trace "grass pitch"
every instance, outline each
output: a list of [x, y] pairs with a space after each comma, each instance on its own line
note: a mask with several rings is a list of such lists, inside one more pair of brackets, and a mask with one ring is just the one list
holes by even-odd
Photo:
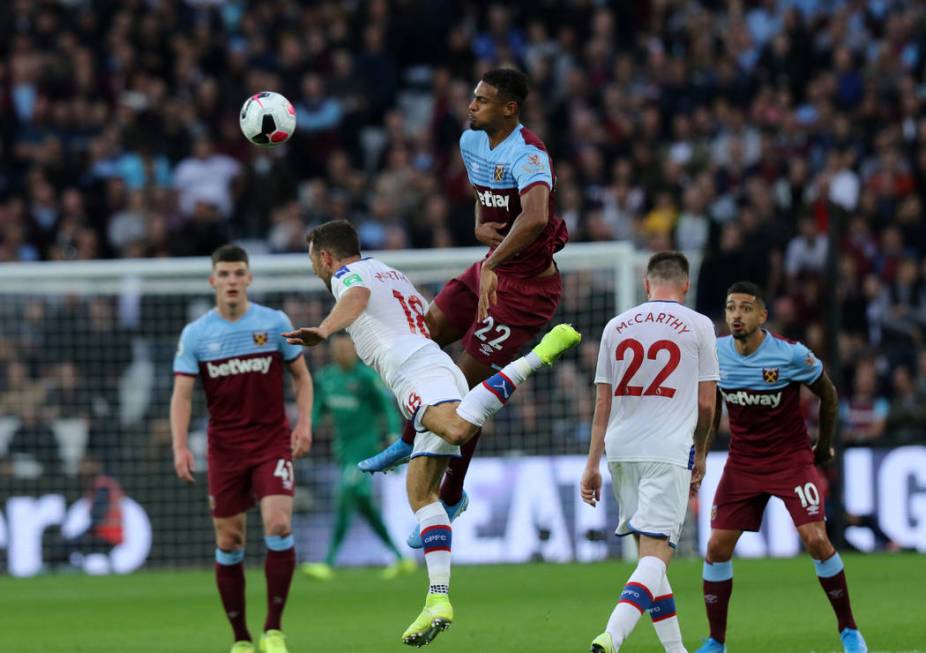
[[[223, 616], [211, 572], [147, 572], [121, 577], [50, 576], [31, 579], [0, 579], [0, 651], [20, 653], [225, 653], [230, 647], [231, 633]], [[456, 616], [453, 628], [439, 636], [427, 650], [450, 653], [566, 653], [587, 651], [591, 639], [601, 631], [631, 567], [623, 562], [593, 564], [456, 567], [451, 585]], [[380, 581], [377, 570], [344, 570], [331, 582], [321, 583], [297, 574], [283, 623], [291, 653], [351, 651], [377, 653], [410, 650], [399, 641], [403, 631], [421, 609], [426, 588], [425, 571], [393, 581]], [[727, 645], [732, 653], [821, 653], [841, 650], [831, 610], [807, 557], [784, 560], [737, 560]], [[873, 556], [845, 555], [854, 612], [872, 652], [926, 652], [926, 555]], [[694, 651], [708, 631], [701, 596], [700, 561], [678, 559], [669, 569], [687, 648]], [[262, 567], [252, 554], [248, 579], [248, 619], [256, 637], [265, 613]], [[623, 650], [629, 653], [662, 651], [648, 618], [643, 618]]]

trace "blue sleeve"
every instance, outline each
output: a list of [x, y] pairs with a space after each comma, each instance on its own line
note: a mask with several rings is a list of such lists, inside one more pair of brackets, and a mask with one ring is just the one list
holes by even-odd
[[193, 324], [188, 324], [183, 330], [180, 337], [174, 360], [173, 369], [174, 373], [184, 374], [198, 376], [199, 372], [198, 361], [195, 356], [195, 346], [196, 344]]
[[459, 146], [461, 155], [470, 185], [475, 185], [470, 167], [470, 157], [474, 152], [474, 148], [472, 144], [472, 134], [471, 130], [466, 130], [460, 135]]
[[553, 183], [552, 171], [548, 154], [540, 149], [529, 145], [516, 160], [512, 169], [512, 174], [516, 181], [519, 193], [537, 183], [542, 183], [552, 190]]
[[282, 337], [281, 333], [293, 330], [293, 326], [291, 321], [285, 313], [278, 311], [280, 318], [280, 327], [276, 335], [278, 339], [280, 351], [285, 362], [289, 363], [300, 357], [303, 352], [303, 347], [299, 345], [291, 345]]
[[819, 379], [823, 371], [823, 364], [803, 343], [795, 343], [791, 345], [792, 350], [790, 380], [809, 385], [813, 383]]

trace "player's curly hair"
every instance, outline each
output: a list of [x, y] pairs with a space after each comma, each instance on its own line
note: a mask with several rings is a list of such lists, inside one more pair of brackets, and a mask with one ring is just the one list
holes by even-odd
[[529, 92], [528, 77], [520, 71], [512, 68], [497, 68], [487, 71], [480, 80], [496, 88], [499, 96], [504, 102], [513, 101], [517, 103], [519, 112], [523, 105]]
[[352, 224], [346, 220], [334, 220], [322, 224], [310, 231], [306, 237], [306, 245], [312, 245], [315, 252], [324, 249], [329, 251], [341, 259], [360, 255], [360, 245], [358, 233]]
[[241, 247], [234, 244], [225, 244], [216, 249], [211, 256], [213, 268], [218, 262], [243, 262], [247, 265], [249, 262], [248, 253]]

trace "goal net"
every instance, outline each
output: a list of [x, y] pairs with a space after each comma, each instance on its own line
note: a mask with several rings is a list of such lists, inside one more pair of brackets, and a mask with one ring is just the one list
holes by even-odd
[[[17, 576], [76, 565], [96, 572], [126, 572], [141, 566], [208, 565], [214, 548], [205, 481], [205, 402], [200, 388], [195, 391], [190, 441], [197, 458], [197, 484], [187, 487], [174, 475], [168, 414], [173, 380], [172, 362], [181, 328], [213, 306], [208, 258], [0, 265], [0, 528], [0, 565]], [[552, 369], [536, 375], [485, 430], [468, 483], [474, 501], [456, 536], [461, 561], [594, 559], [621, 553], [618, 542], [602, 535], [616, 515], [585, 510], [576, 497], [581, 457], [587, 450], [594, 397], [592, 389], [598, 338], [607, 319], [642, 299], [640, 279], [645, 258], [626, 243], [572, 244], [556, 257], [563, 279], [563, 297], [555, 321], [571, 321], [585, 336], [583, 345]], [[330, 428], [317, 424], [313, 452], [295, 465], [298, 486], [293, 527], [301, 560], [323, 557], [333, 522], [337, 470], [332, 463]], [[312, 274], [306, 256], [253, 256], [251, 300], [284, 310], [296, 326], [317, 324], [333, 304], [330, 295]], [[444, 283], [483, 255], [482, 248], [376, 253], [382, 260], [406, 272], [427, 297], [433, 297]], [[377, 495], [395, 540], [402, 543], [413, 519], [404, 497], [402, 473], [376, 476]], [[377, 564], [389, 556], [358, 518], [338, 561], [344, 564]], [[99, 505], [100, 487], [118, 494], [120, 537], [102, 540], [87, 527], [107, 519], [106, 505]], [[252, 552], [262, 551], [260, 521], [256, 512], [249, 516], [249, 544]], [[325, 346], [305, 350], [310, 371], [330, 363]]]

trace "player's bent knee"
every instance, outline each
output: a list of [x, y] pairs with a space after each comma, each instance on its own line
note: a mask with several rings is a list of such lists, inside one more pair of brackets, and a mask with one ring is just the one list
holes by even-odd
[[456, 446], [461, 446], [469, 440], [475, 432], [475, 428], [463, 419], [453, 423], [449, 426], [445, 435], [448, 442]]
[[218, 548], [224, 551], [231, 551], [239, 549], [243, 547], [245, 543], [243, 533], [232, 532], [230, 533], [219, 533], [216, 537], [216, 544]]
[[835, 551], [825, 532], [815, 530], [808, 533], [802, 533], [802, 540], [805, 547], [808, 552], [814, 559], [821, 560], [830, 557]]
[[277, 536], [285, 536], [290, 534], [291, 530], [290, 520], [281, 518], [282, 519], [273, 519], [268, 521], [265, 527], [266, 535]]

